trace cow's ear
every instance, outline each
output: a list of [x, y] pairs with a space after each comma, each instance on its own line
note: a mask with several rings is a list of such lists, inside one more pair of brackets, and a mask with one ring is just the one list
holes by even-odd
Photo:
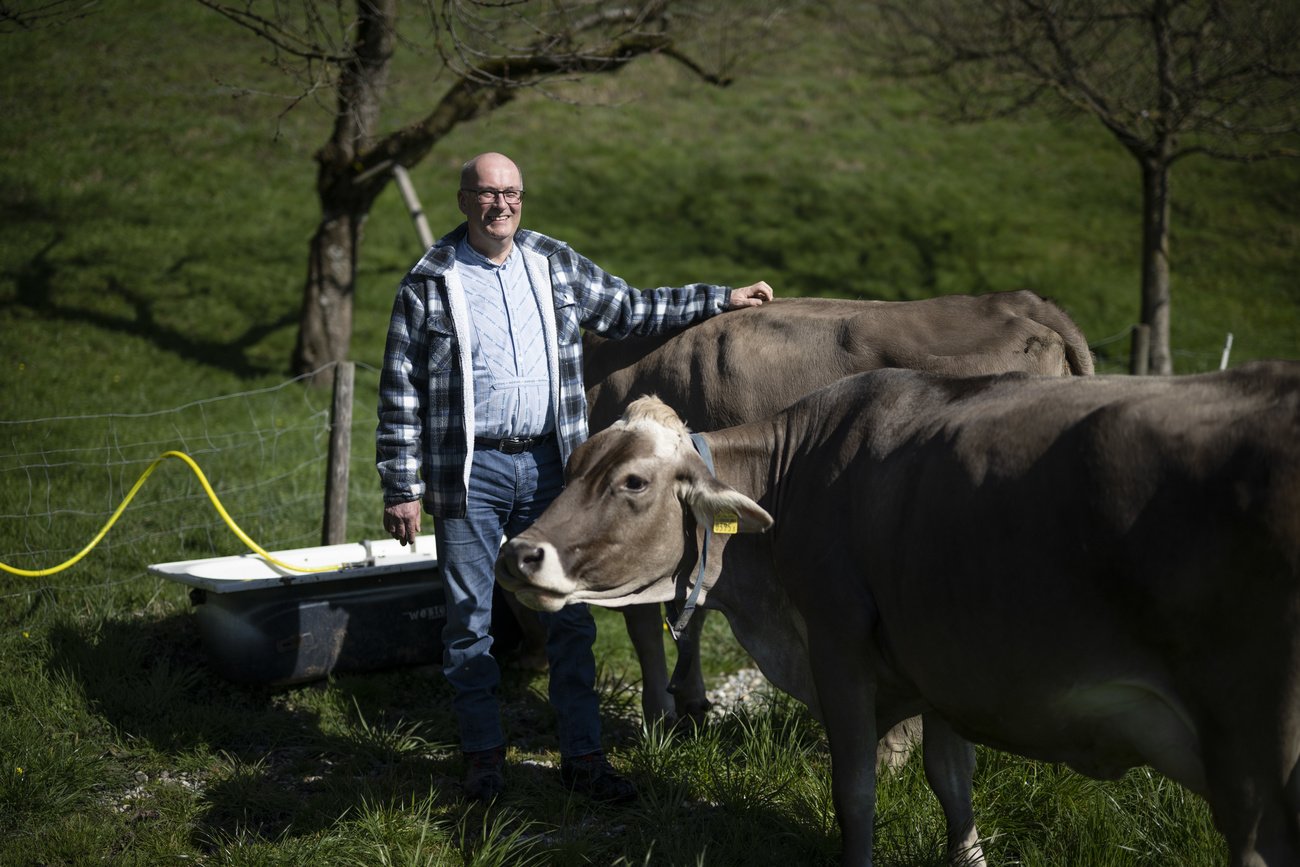
[[692, 480], [683, 493], [683, 498], [690, 507], [697, 521], [717, 533], [761, 532], [770, 528], [773, 523], [772, 517], [754, 501], [711, 476], [702, 476]]

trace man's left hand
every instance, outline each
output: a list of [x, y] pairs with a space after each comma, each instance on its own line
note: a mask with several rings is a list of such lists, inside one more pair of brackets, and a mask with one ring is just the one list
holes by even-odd
[[384, 510], [383, 523], [385, 531], [389, 533], [403, 546], [414, 543], [415, 537], [419, 534], [421, 527], [421, 503], [418, 499], [417, 500], [386, 506]]
[[740, 309], [738, 308], [760, 306], [766, 301], [772, 300], [774, 296], [773, 290], [766, 282], [762, 281], [746, 287], [733, 289], [730, 296], [728, 309]]

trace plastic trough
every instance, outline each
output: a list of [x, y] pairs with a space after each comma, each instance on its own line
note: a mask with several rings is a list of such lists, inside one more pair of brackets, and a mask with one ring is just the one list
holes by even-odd
[[280, 568], [253, 554], [149, 565], [149, 574], [190, 586], [205, 651], [214, 670], [232, 681], [248, 684], [280, 685], [300, 683], [340, 674], [441, 661], [445, 601], [433, 536], [420, 536], [410, 548], [391, 540], [345, 544], [272, 552], [276, 559], [290, 565], [313, 569], [342, 563], [342, 568], [321, 572], [294, 572]]

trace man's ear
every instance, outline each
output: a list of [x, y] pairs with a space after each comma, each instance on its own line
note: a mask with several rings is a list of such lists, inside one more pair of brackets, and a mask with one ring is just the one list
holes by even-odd
[[692, 510], [697, 522], [716, 533], [761, 532], [770, 528], [773, 523], [772, 517], [754, 501], [710, 475], [700, 474], [685, 485], [681, 496]]

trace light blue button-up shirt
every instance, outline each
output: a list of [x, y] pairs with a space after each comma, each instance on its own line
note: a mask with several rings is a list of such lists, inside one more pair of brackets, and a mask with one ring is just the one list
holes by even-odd
[[539, 436], [554, 429], [550, 399], [551, 394], [541, 313], [519, 251], [513, 249], [504, 263], [496, 265], [472, 248], [465, 238], [457, 246], [456, 257], [467, 299], [472, 323], [471, 348], [474, 382], [476, 435], [490, 438]]

